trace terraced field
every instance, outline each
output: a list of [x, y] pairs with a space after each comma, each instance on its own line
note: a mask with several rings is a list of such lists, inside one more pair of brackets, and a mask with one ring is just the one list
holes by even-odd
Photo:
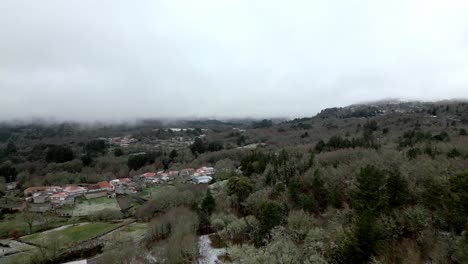
[[88, 200], [80, 199], [75, 203], [75, 207], [73, 211], [73, 217], [86, 216], [87, 216], [95, 212], [105, 209], [111, 209], [120, 210], [120, 208], [115, 198], [101, 197], [97, 198]]

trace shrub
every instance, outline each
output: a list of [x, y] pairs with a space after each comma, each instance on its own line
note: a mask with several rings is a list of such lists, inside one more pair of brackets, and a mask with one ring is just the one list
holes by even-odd
[[242, 176], [239, 176], [235, 177], [231, 177], [229, 180], [227, 185], [228, 189], [228, 194], [231, 195], [236, 195], [238, 199], [239, 203], [245, 200], [251, 192], [253, 188], [252, 182], [249, 178]]
[[222, 231], [221, 236], [225, 238], [226, 240], [230, 240], [233, 243], [238, 244], [242, 244], [247, 238], [247, 226], [248, 228], [246, 221], [243, 219], [237, 219], [226, 226], [226, 228]]
[[150, 220], [153, 216], [160, 213], [164, 213], [168, 211], [172, 208], [182, 206], [192, 207], [194, 204], [198, 203], [196, 195], [191, 191], [187, 190], [183, 191], [180, 191], [176, 189], [163, 190], [165, 191], [158, 192], [153, 196], [151, 200], [146, 203], [137, 211], [136, 215], [138, 219], [146, 221]]
[[302, 242], [306, 237], [309, 231], [314, 226], [313, 218], [302, 210], [296, 210], [290, 212], [287, 221], [287, 230], [292, 239], [297, 243]]
[[220, 231], [223, 229], [232, 222], [237, 220], [237, 217], [233, 216], [235, 215], [227, 214], [220, 213], [218, 214], [214, 214], [211, 216], [210, 221], [212, 224], [213, 229], [217, 230], [215, 231]]
[[243, 207], [244, 206], [248, 212], [252, 214], [258, 211], [262, 203], [266, 202], [270, 199], [271, 189], [270, 187], [265, 187], [255, 192], [251, 193], [243, 203]]

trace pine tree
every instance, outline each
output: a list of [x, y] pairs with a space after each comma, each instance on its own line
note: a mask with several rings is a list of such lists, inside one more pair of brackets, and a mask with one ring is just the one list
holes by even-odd
[[354, 224], [353, 230], [351, 236], [347, 245], [346, 244], [344, 255], [345, 255], [346, 263], [354, 263], [358, 264], [363, 263], [368, 263], [371, 258], [376, 252], [378, 248], [381, 237], [381, 233], [376, 223], [375, 217], [371, 214], [365, 213], [358, 218]]
[[321, 179], [320, 174], [318, 169], [316, 169], [314, 173], [313, 179], [312, 182], [312, 188], [313, 194], [320, 208], [321, 209], [322, 209], [326, 208], [327, 204], [327, 192], [324, 186], [325, 184], [323, 180]]
[[208, 215], [211, 215], [214, 210], [216, 206], [216, 204], [215, 200], [210, 191], [211, 190], [207, 190], [206, 194], [201, 204], [201, 210]]
[[409, 194], [407, 181], [401, 175], [399, 171], [392, 171], [389, 176], [387, 180], [386, 187], [387, 201], [389, 208], [396, 208], [405, 204], [408, 199]]
[[383, 171], [373, 166], [369, 165], [361, 168], [360, 172], [357, 177], [357, 188], [353, 195], [353, 208], [359, 212], [367, 211], [365, 212], [378, 213], [383, 208], [384, 202], [383, 195], [385, 180], [385, 175]]

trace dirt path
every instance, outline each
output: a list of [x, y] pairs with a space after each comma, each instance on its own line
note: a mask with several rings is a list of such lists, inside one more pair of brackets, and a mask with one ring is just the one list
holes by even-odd
[[217, 258], [227, 252], [224, 248], [213, 248], [211, 244], [211, 242], [210, 235], [204, 235], [199, 237], [199, 243], [200, 257], [198, 261], [199, 264], [218, 264], [223, 263]]

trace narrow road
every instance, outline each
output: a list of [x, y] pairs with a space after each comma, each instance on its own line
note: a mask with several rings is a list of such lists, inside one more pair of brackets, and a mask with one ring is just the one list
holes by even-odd
[[199, 250], [200, 256], [198, 262], [200, 264], [218, 264], [223, 263], [217, 258], [220, 256], [226, 253], [226, 249], [222, 248], [213, 248], [211, 244], [210, 235], [204, 235], [199, 237]]

